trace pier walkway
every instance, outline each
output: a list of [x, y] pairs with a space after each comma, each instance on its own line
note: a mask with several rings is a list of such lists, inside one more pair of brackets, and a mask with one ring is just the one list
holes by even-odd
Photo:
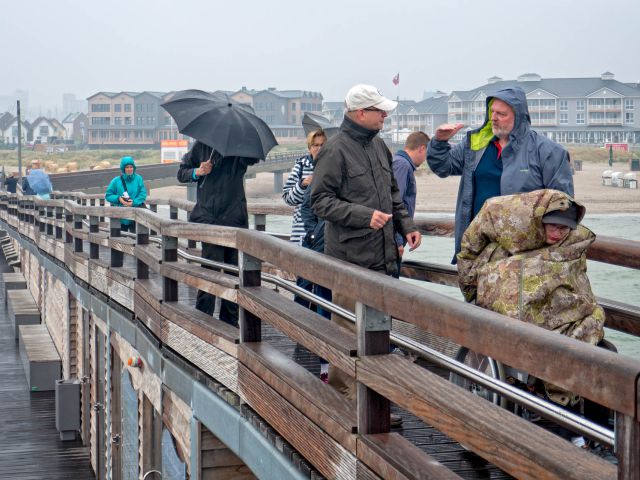
[[[90, 464], [89, 449], [82, 445], [81, 439], [62, 442], [55, 427], [55, 418], [54, 391], [31, 392], [27, 383], [18, 350], [4, 304], [4, 291], [0, 291], [0, 479], [31, 480], [94, 480], [95, 476]], [[7, 264], [0, 251], [0, 269]]]

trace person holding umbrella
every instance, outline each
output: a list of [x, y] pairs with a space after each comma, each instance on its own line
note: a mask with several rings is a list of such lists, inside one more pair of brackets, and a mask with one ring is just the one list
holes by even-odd
[[49, 199], [52, 191], [52, 185], [48, 174], [43, 170], [39, 168], [32, 168], [29, 172], [26, 179], [28, 189], [31, 193], [28, 194], [36, 195], [43, 199]]
[[[197, 140], [183, 158], [176, 176], [181, 183], [197, 182], [197, 202], [189, 218], [190, 222], [242, 228], [248, 228], [248, 212], [243, 180], [248, 167], [265, 158], [269, 150], [277, 143], [269, 127], [255, 114], [250, 106], [236, 103], [223, 94], [210, 94], [196, 89], [179, 92], [170, 100], [162, 105], [177, 123], [180, 132]], [[238, 252], [232, 248], [202, 242], [202, 258], [233, 265], [238, 265]], [[238, 327], [238, 307], [235, 303], [222, 299], [219, 320]], [[195, 308], [212, 316], [215, 309], [215, 296], [203, 291], [198, 291]]]

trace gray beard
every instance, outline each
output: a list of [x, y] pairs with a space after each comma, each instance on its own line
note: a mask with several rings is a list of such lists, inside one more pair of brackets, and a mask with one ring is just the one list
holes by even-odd
[[492, 125], [492, 133], [497, 137], [500, 139], [504, 139], [508, 140], [511, 130], [507, 131], [504, 129], [498, 128]]

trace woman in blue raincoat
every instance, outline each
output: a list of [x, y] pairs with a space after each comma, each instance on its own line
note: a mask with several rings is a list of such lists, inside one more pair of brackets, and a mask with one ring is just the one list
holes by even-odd
[[[105, 198], [112, 206], [129, 207], [139, 207], [143, 206], [147, 196], [147, 192], [142, 177], [134, 172], [137, 170], [132, 156], [126, 156], [121, 159], [120, 168], [122, 174], [111, 181], [106, 191]], [[135, 222], [123, 219], [121, 222], [121, 230], [126, 231], [135, 232]]]

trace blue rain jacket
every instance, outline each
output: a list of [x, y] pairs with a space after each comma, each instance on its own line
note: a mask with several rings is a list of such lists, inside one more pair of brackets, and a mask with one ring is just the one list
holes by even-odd
[[486, 112], [485, 121], [481, 127], [467, 132], [465, 140], [453, 146], [447, 141], [439, 141], [433, 138], [428, 145], [427, 160], [429, 166], [440, 178], [455, 175], [461, 175], [457, 200], [455, 218], [455, 253], [460, 252], [461, 237], [472, 221], [473, 195], [473, 174], [487, 146], [493, 137], [490, 118], [490, 109], [493, 99], [499, 99], [507, 103], [514, 109], [515, 115], [514, 127], [510, 135], [509, 143], [502, 151], [503, 168], [500, 185], [501, 195], [529, 192], [544, 188], [560, 190], [574, 197], [573, 181], [568, 152], [560, 145], [531, 129], [531, 124], [525, 92], [519, 86], [500, 90], [486, 99]]
[[[129, 196], [133, 201], [133, 207], [138, 207], [144, 204], [147, 196], [147, 193], [142, 176], [135, 173], [136, 169], [133, 157], [122, 157], [120, 164], [120, 168], [122, 175], [114, 178], [110, 183], [105, 194], [105, 198], [113, 206], [122, 207], [118, 199], [124, 195], [125, 190], [121, 179], [124, 178]], [[133, 174], [129, 175], [124, 174], [126, 165], [133, 165], [134, 170]], [[122, 224], [129, 224], [129, 220], [122, 220]]]

